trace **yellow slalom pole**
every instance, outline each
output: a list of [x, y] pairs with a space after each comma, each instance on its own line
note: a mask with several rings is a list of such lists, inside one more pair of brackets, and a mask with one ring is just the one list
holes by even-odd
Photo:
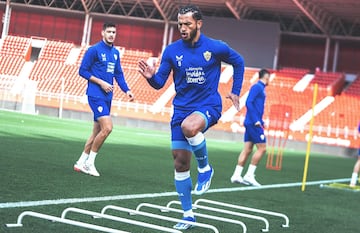
[[305, 161], [304, 168], [303, 178], [302, 182], [302, 186], [301, 190], [304, 191], [305, 191], [305, 187], [307, 178], [308, 168], [310, 152], [310, 150], [312, 139], [313, 131], [314, 113], [314, 109], [316, 102], [317, 97], [318, 85], [319, 84], [315, 83], [314, 88], [313, 96], [312, 109], [312, 114], [310, 122], [309, 134], [307, 146]]

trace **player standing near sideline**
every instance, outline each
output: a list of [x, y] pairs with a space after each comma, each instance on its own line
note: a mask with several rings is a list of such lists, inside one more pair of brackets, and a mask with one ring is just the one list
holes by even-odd
[[[257, 165], [266, 151], [266, 139], [264, 133], [264, 122], [262, 118], [263, 116], [266, 96], [265, 91], [265, 87], [268, 85], [270, 77], [270, 73], [267, 69], [263, 69], [259, 71], [259, 81], [251, 87], [246, 102], [247, 111], [244, 123], [245, 128], [244, 141], [245, 142], [244, 147], [238, 158], [238, 163], [233, 174], [231, 178], [231, 183], [242, 183], [248, 185], [261, 186], [256, 180], [254, 175]], [[253, 156], [250, 164], [246, 174], [243, 179], [241, 175], [245, 164], [249, 156], [252, 152], [254, 144], [256, 145], [257, 149]]]
[[[358, 175], [360, 171], [360, 147], [358, 153], [358, 158], [354, 166], [352, 175], [350, 183], [350, 187], [355, 187], [357, 183], [358, 177]], [[360, 134], [360, 124], [359, 122], [358, 130], [359, 136]]]
[[88, 103], [94, 115], [94, 123], [92, 133], [86, 142], [82, 154], [74, 166], [74, 171], [79, 171], [94, 176], [100, 176], [94, 165], [95, 159], [97, 154], [104, 142], [111, 132], [113, 127], [111, 116], [110, 117], [111, 104], [113, 96], [113, 82], [114, 78], [123, 92], [125, 92], [132, 102], [134, 97], [125, 80], [120, 61], [120, 53], [114, 46], [114, 42], [116, 34], [116, 26], [112, 23], [104, 23], [101, 34], [102, 34], [102, 40], [88, 49], [83, 58], [79, 71], [80, 76], [88, 80], [88, 84], [86, 93], [88, 97]]
[[[244, 62], [242, 57], [225, 43], [205, 36], [200, 31], [202, 24], [202, 14], [199, 7], [191, 5], [179, 8], [178, 17], [178, 28], [182, 38], [167, 46], [163, 53], [159, 69], [155, 73], [155, 64], [147, 64], [144, 60], [139, 61], [139, 71], [153, 88], [158, 89], [162, 88], [167, 80], [172, 70], [175, 87], [176, 95], [173, 101], [174, 111], [171, 122], [171, 128], [172, 152], [174, 160], [175, 174], [174, 173], [176, 191], [178, 192], [184, 214], [182, 219], [195, 222], [192, 206], [192, 199], [191, 195], [192, 185], [190, 174], [190, 164], [192, 153], [194, 153], [198, 166], [198, 176], [194, 191], [195, 195], [201, 195], [209, 189], [214, 170], [208, 161], [208, 155], [204, 132], [217, 122], [221, 115], [222, 109], [222, 102], [218, 90], [222, 61], [232, 65], [234, 69], [232, 90], [227, 96], [233, 103], [235, 107], [239, 110], [239, 96], [243, 80]], [[192, 228], [191, 224], [178, 223], [173, 228], [182, 230]]]

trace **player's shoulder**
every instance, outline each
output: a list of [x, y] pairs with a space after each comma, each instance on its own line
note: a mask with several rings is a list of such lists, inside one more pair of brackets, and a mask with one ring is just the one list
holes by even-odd
[[227, 43], [221, 40], [210, 37], [203, 35], [202, 34], [202, 38], [203, 42], [207, 45], [207, 47], [213, 48], [211, 49], [215, 52], [224, 52], [228, 51], [229, 47]]
[[208, 43], [210, 43], [215, 46], [227, 46], [227, 43], [225, 41], [210, 37], [207, 36], [202, 34], [202, 39]]

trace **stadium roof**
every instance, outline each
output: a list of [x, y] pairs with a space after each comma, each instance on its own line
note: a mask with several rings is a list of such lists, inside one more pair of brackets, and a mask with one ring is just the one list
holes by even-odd
[[205, 16], [210, 16], [250, 20], [256, 20], [272, 22], [279, 22], [282, 33], [287, 34], [317, 36], [328, 36], [336, 38], [356, 40], [360, 40], [360, 0], [186, 0], [88, 0], [0, 0], [0, 4], [5, 4], [9, 2], [10, 6], [19, 7], [51, 8], [58, 10], [64, 10], [86, 12], [90, 14], [107, 14], [122, 17], [137, 18], [149, 20], [158, 20], [172, 23], [176, 21], [179, 6], [191, 3], [199, 6]]

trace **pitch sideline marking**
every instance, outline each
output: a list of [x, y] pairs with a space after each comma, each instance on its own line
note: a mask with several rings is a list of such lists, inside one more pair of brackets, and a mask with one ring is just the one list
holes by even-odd
[[[32, 201], [10, 202], [0, 203], [0, 209], [10, 208], [29, 207], [49, 205], [54, 205], [75, 203], [94, 202], [106, 201], [121, 200], [134, 199], [151, 198], [162, 197], [175, 196], [179, 195], [175, 192], [164, 192], [160, 193], [134, 194], [124, 195], [106, 196], [100, 197], [78, 198], [57, 199], [51, 200]], [[229, 188], [225, 188], [211, 189], [206, 193], [221, 193], [241, 191], [254, 190], [266, 189], [279, 188], [284, 188], [301, 186], [303, 182], [296, 182], [294, 183], [272, 184], [267, 185], [263, 185], [259, 187], [252, 186], [248, 186]], [[311, 181], [306, 183], [306, 185], [317, 185], [329, 183], [346, 182], [350, 181], [350, 178], [344, 178], [342, 179], [323, 180], [317, 181]]]

